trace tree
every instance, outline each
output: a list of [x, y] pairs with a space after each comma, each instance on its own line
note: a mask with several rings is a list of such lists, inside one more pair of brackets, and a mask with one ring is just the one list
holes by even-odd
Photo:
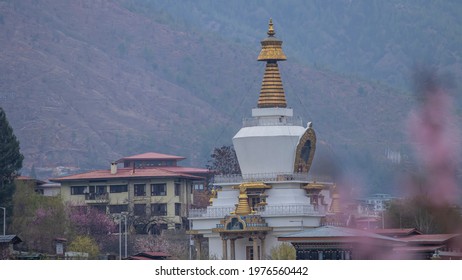
[[102, 235], [104, 236], [116, 231], [116, 225], [112, 218], [111, 218], [104, 212], [100, 211], [93, 207], [77, 206], [78, 207], [69, 206], [67, 210], [68, 212], [70, 224], [74, 232], [78, 235], [87, 235], [95, 237]]
[[[13, 130], [6, 117], [4, 110], [0, 107], [0, 207], [6, 207], [8, 213], [12, 213], [12, 199], [14, 192], [14, 179], [19, 174], [19, 170], [22, 168], [23, 156], [20, 152], [19, 142], [13, 132]], [[6, 214], [10, 221], [11, 214]]]
[[67, 249], [67, 251], [79, 252], [84, 253], [88, 253], [88, 259], [93, 260], [97, 259], [100, 252], [98, 245], [95, 240], [88, 236], [77, 236], [69, 245]]
[[136, 236], [133, 247], [135, 252], [140, 252], [153, 251], [162, 252], [170, 254], [173, 259], [189, 259], [189, 236], [183, 233], [177, 233], [173, 234], [169, 232], [165, 231], [158, 235], [140, 235]]
[[271, 259], [274, 260], [295, 260], [296, 258], [296, 251], [294, 247], [291, 244], [287, 243], [283, 243], [281, 244], [272, 248], [270, 252]]
[[215, 174], [224, 175], [237, 174], [241, 174], [241, 172], [236, 154], [234, 148], [231, 146], [223, 146], [220, 148], [215, 148], [207, 165], [207, 168], [214, 171]]
[[69, 223], [69, 229], [68, 234], [71, 240], [77, 236], [87, 236], [91, 238], [95, 241], [99, 249], [103, 250], [107, 249], [110, 250], [113, 245], [117, 240], [117, 236], [110, 234], [116, 232], [117, 232], [117, 226], [113, 219], [103, 212], [93, 207], [79, 206], [72, 206], [68, 205], [66, 208], [67, 216]]
[[23, 242], [19, 245], [22, 250], [38, 251], [44, 253], [54, 253], [53, 240], [58, 237], [64, 237], [67, 231], [68, 225], [67, 217], [64, 206], [60, 197], [48, 197], [37, 194], [34, 190], [34, 181], [15, 180], [16, 190], [13, 199], [13, 229], [16, 234], [20, 235]]
[[433, 203], [432, 199], [426, 195], [420, 195], [409, 198], [391, 202], [385, 213], [385, 226], [391, 228], [415, 228], [424, 233], [452, 233], [459, 232], [462, 228], [462, 217], [461, 217], [458, 209], [448, 204], [437, 204]]

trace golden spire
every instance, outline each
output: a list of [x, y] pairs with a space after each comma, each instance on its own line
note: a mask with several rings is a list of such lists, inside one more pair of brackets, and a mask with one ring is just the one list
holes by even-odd
[[281, 61], [286, 60], [286, 57], [282, 50], [282, 41], [274, 37], [275, 33], [272, 20], [270, 18], [268, 32], [268, 38], [261, 41], [262, 49], [258, 57], [258, 61], [267, 61], [258, 103], [258, 107], [261, 108], [281, 107], [283, 108], [287, 107], [283, 86], [278, 67], [277, 61]]

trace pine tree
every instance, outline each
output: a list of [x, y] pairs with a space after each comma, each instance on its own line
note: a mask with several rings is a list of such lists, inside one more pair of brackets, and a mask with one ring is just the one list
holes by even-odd
[[11, 217], [12, 199], [14, 191], [14, 183], [13, 181], [22, 167], [23, 156], [20, 152], [19, 142], [13, 132], [13, 130], [6, 117], [4, 110], [0, 106], [0, 207], [7, 207], [7, 217]]

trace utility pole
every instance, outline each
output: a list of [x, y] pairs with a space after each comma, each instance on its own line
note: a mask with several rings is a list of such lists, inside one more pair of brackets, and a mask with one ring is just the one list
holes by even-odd
[[128, 213], [125, 213], [124, 217], [125, 219], [125, 258], [129, 257], [127, 255], [127, 217]]
[[122, 258], [122, 216], [124, 219], [124, 227], [125, 225], [124, 234], [124, 241], [125, 249], [124, 253], [126, 259], [128, 257], [127, 250], [127, 217], [128, 213], [126, 212], [121, 212], [119, 216], [119, 260], [123, 259]]
[[3, 235], [6, 235], [6, 208], [4, 207], [0, 207], [1, 210], [2, 208], [3, 212]]
[[[192, 240], [192, 236], [193, 235], [189, 234], [189, 260], [193, 259], [192, 258], [192, 246], [193, 242]], [[189, 219], [189, 231], [193, 230], [192, 229], [191, 226], [192, 228], [192, 222], [190, 218], [191, 217], [188, 217]], [[190, 211], [188, 209], [188, 216], [189, 216]]]
[[122, 224], [121, 217], [120, 215], [119, 220], [119, 260], [123, 259], [122, 258], [122, 238], [121, 231], [122, 233], [121, 226], [121, 222]]

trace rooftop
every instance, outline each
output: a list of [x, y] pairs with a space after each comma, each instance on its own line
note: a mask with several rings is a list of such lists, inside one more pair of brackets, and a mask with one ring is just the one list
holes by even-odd
[[16, 235], [0, 235], [0, 243], [9, 243], [16, 244], [22, 242], [22, 240]]
[[152, 152], [147, 152], [149, 153], [145, 153], [126, 157], [120, 159], [115, 162], [118, 163], [128, 160], [177, 160], [177, 161], [186, 159], [183, 157], [179, 156], [164, 154]]
[[375, 229], [371, 230], [372, 232], [383, 235], [392, 236], [408, 236], [412, 234], [422, 234], [421, 232], [414, 228], [386, 228], [384, 229]]
[[460, 234], [422, 234], [420, 235], [416, 235], [408, 236], [400, 238], [400, 240], [403, 240], [409, 243], [430, 244], [440, 244], [445, 242], [453, 238], [461, 236]]
[[127, 258], [130, 260], [159, 260], [166, 259], [170, 257], [172, 257], [168, 254], [163, 252], [141, 252], [137, 254], [129, 257]]
[[315, 228], [309, 229], [299, 232], [282, 236], [278, 238], [283, 241], [290, 240], [292, 241], [309, 239], [314, 241], [316, 239], [323, 239], [336, 238], [366, 238], [379, 239], [385, 241], [390, 241], [401, 242], [400, 240], [382, 235], [377, 234], [361, 230], [351, 228], [330, 226], [323, 226]]
[[105, 179], [111, 179], [146, 178], [152, 177], [165, 178], [178, 177], [192, 179], [202, 179], [202, 177], [192, 175], [187, 173], [190, 168], [183, 168], [179, 167], [173, 168], [171, 167], [167, 168], [163, 167], [161, 168], [145, 168], [141, 169], [125, 168], [119, 168], [115, 174], [111, 174], [111, 170], [98, 170], [67, 176], [55, 178], [51, 178], [50, 181], [55, 182], [72, 181], [76, 180]]
[[47, 182], [37, 179], [27, 176], [20, 176], [16, 177], [17, 180], [28, 181], [36, 181], [34, 182], [38, 185], [44, 184]]
[[163, 167], [158, 167], [160, 168], [167, 171], [181, 173], [195, 174], [199, 173], [204, 174], [208, 174], [213, 172], [208, 169], [202, 168], [189, 167], [173, 166], [161, 166]]

